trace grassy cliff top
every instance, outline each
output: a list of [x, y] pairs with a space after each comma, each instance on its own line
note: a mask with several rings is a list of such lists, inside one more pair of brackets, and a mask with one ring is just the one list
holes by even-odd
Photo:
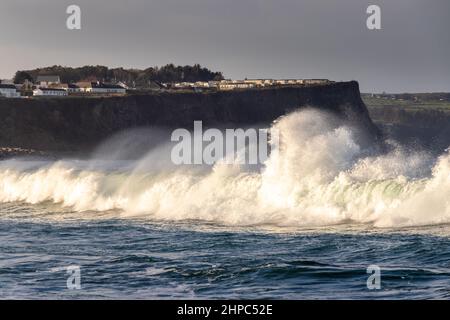
[[405, 109], [403, 110], [408, 111], [415, 111], [438, 110], [450, 113], [450, 101], [442, 100], [427, 100], [425, 101], [421, 100], [417, 101], [393, 98], [381, 97], [371, 97], [363, 94], [362, 98], [364, 102], [368, 108], [378, 108], [382, 107], [384, 108], [388, 107]]

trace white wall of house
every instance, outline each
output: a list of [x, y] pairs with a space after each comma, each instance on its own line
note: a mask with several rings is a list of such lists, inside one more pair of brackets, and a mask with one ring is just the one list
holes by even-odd
[[245, 89], [252, 88], [256, 87], [257, 86], [253, 83], [238, 82], [234, 82], [232, 83], [219, 83], [219, 89], [222, 90]]
[[39, 88], [34, 90], [33, 91], [33, 95], [36, 96], [66, 96], [68, 95], [67, 91], [63, 90], [43, 90]]
[[126, 93], [126, 89], [122, 88], [87, 88], [86, 92], [88, 92], [100, 94], [124, 94]]
[[304, 79], [303, 82], [305, 84], [325, 84], [330, 83], [330, 81], [326, 79]]
[[9, 98], [16, 98], [20, 97], [20, 93], [15, 89], [11, 88], [0, 88], [0, 96], [3, 96]]

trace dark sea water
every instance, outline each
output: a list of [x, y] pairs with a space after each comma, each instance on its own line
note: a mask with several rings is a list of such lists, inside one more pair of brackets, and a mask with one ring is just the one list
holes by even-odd
[[[450, 297], [450, 226], [442, 226], [407, 229], [375, 229], [368, 226], [341, 225], [334, 227], [297, 230], [265, 228], [233, 228], [191, 221], [180, 223], [160, 223], [141, 220], [111, 218], [106, 215], [98, 219], [79, 218], [67, 211], [63, 220], [59, 213], [49, 211], [46, 205], [33, 206], [15, 203], [2, 205], [0, 223], [0, 297], [19, 299], [99, 299], [108, 298], [129, 299], [178, 298], [199, 299], [203, 298], [268, 299], [446, 299]], [[374, 264], [381, 267], [381, 290], [367, 289], [367, 267]], [[68, 289], [66, 283], [69, 276], [66, 271], [67, 266], [79, 266], [81, 289]]]

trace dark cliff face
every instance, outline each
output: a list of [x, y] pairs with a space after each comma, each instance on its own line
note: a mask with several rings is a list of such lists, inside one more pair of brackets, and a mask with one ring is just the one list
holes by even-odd
[[378, 135], [378, 130], [371, 121], [367, 110], [361, 99], [357, 82], [344, 82], [324, 86], [306, 87], [292, 87], [210, 93], [163, 93], [151, 95], [133, 95], [122, 97], [100, 98], [71, 98], [9, 99], [0, 99], [0, 146], [22, 147], [48, 151], [89, 151], [102, 141], [118, 131], [138, 127], [192, 128], [194, 120], [202, 120], [205, 126], [215, 126], [232, 128], [256, 125], [267, 125], [279, 117], [297, 109], [305, 107], [312, 107], [330, 111], [361, 128], [367, 133], [366, 140], [374, 140]]
[[450, 146], [450, 110], [444, 109], [419, 108], [415, 107], [409, 108], [386, 106], [377, 106], [369, 109], [371, 117], [382, 130], [384, 134], [400, 142], [404, 145], [410, 146], [415, 148], [420, 147], [430, 151], [442, 152]]

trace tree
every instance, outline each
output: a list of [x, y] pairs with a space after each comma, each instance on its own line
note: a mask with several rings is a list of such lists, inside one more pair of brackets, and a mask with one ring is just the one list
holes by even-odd
[[17, 71], [15, 74], [13, 81], [16, 84], [22, 84], [27, 80], [31, 82], [33, 82], [33, 78], [28, 72], [24, 71]]
[[48, 67], [25, 71], [17, 71], [15, 79], [21, 83], [27, 78], [31, 81], [41, 75], [58, 75], [63, 83], [72, 83], [89, 79], [95, 79], [106, 82], [122, 82], [140, 88], [146, 88], [154, 82], [166, 82], [166, 83], [187, 81], [189, 82], [218, 80], [222, 80], [223, 76], [221, 72], [213, 72], [196, 64], [193, 66], [176, 66], [172, 63], [161, 67], [151, 67], [143, 70], [135, 69], [114, 68], [110, 69], [105, 66], [85, 66], [77, 68], [65, 67], [56, 65]]

